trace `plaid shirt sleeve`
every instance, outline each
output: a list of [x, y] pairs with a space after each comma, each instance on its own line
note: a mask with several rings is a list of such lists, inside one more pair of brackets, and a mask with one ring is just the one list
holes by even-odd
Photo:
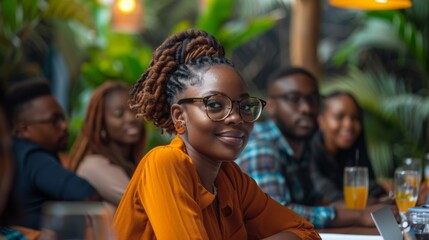
[[315, 228], [325, 228], [334, 219], [336, 215], [335, 208], [331, 207], [323, 207], [307, 206], [296, 204], [288, 204], [287, 206], [294, 211], [304, 217], [313, 224]]
[[280, 203], [287, 206], [311, 222], [317, 228], [325, 228], [335, 217], [335, 209], [330, 207], [317, 207], [294, 204], [291, 203], [291, 194], [286, 184], [286, 180], [283, 176], [281, 169], [278, 153], [275, 152], [271, 146], [258, 143], [257, 145], [250, 141], [248, 145], [244, 150], [236, 162], [238, 163], [242, 170], [255, 180], [262, 190], [268, 194], [274, 199]]
[[237, 161], [242, 170], [255, 180], [261, 189], [268, 194], [274, 199], [284, 205], [286, 203], [285, 192], [286, 189], [285, 184], [285, 180], [283, 176], [282, 177], [280, 162], [276, 160], [276, 154], [271, 148], [261, 145], [255, 146], [255, 144], [249, 142], [248, 146], [244, 150]]
[[9, 240], [27, 240], [27, 239], [24, 235], [17, 231], [11, 228], [7, 227], [2, 227], [4, 228], [0, 228], [0, 239]]

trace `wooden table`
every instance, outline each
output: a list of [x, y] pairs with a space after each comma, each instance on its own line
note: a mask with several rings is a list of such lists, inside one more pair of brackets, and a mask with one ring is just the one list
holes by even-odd
[[344, 227], [342, 228], [332, 228], [318, 229], [318, 232], [321, 233], [330, 233], [349, 234], [353, 234], [372, 235], [380, 235], [377, 229], [378, 228], [372, 227], [373, 228], [359, 227]]

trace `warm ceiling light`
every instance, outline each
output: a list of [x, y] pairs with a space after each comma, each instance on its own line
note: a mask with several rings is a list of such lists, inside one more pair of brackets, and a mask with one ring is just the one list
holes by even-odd
[[412, 4], [411, 0], [330, 0], [329, 4], [332, 6], [342, 8], [360, 9], [365, 10], [392, 10], [397, 9], [408, 8], [412, 6]]
[[113, 6], [112, 13], [112, 27], [117, 31], [129, 33], [137, 33], [141, 30], [142, 26], [143, 7], [141, 1], [143, 0], [116, 0]]
[[119, 10], [125, 13], [129, 13], [133, 11], [136, 7], [136, 3], [135, 0], [120, 0], [117, 2], [118, 8]]

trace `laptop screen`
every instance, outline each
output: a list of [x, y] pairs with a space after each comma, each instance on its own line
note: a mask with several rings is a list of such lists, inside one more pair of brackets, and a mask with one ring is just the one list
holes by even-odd
[[386, 207], [381, 208], [371, 213], [371, 215], [380, 234], [383, 238], [385, 240], [402, 240], [403, 238], [401, 231], [397, 222], [390, 208], [391, 207], [386, 206]]

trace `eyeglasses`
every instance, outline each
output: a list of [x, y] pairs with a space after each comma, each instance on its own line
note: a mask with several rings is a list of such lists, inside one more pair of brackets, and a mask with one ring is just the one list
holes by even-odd
[[27, 126], [28, 125], [39, 124], [51, 124], [55, 126], [58, 126], [67, 121], [64, 115], [60, 114], [56, 114], [46, 119], [39, 119], [26, 121]]
[[275, 99], [277, 98], [281, 98], [287, 102], [295, 106], [298, 106], [304, 102], [304, 101], [308, 103], [311, 107], [318, 106], [320, 102], [320, 95], [316, 94], [304, 95], [297, 93], [284, 93], [284, 94], [268, 96]]
[[238, 103], [239, 109], [239, 114], [244, 122], [250, 123], [255, 121], [259, 118], [266, 103], [264, 100], [254, 97], [246, 97], [240, 100], [235, 101], [231, 100], [228, 96], [219, 93], [207, 96], [203, 98], [188, 98], [182, 99], [177, 102], [178, 104], [189, 103], [193, 103], [200, 102], [204, 103], [207, 116], [214, 121], [221, 121], [227, 118], [231, 113], [233, 109], [233, 104], [234, 102]]

